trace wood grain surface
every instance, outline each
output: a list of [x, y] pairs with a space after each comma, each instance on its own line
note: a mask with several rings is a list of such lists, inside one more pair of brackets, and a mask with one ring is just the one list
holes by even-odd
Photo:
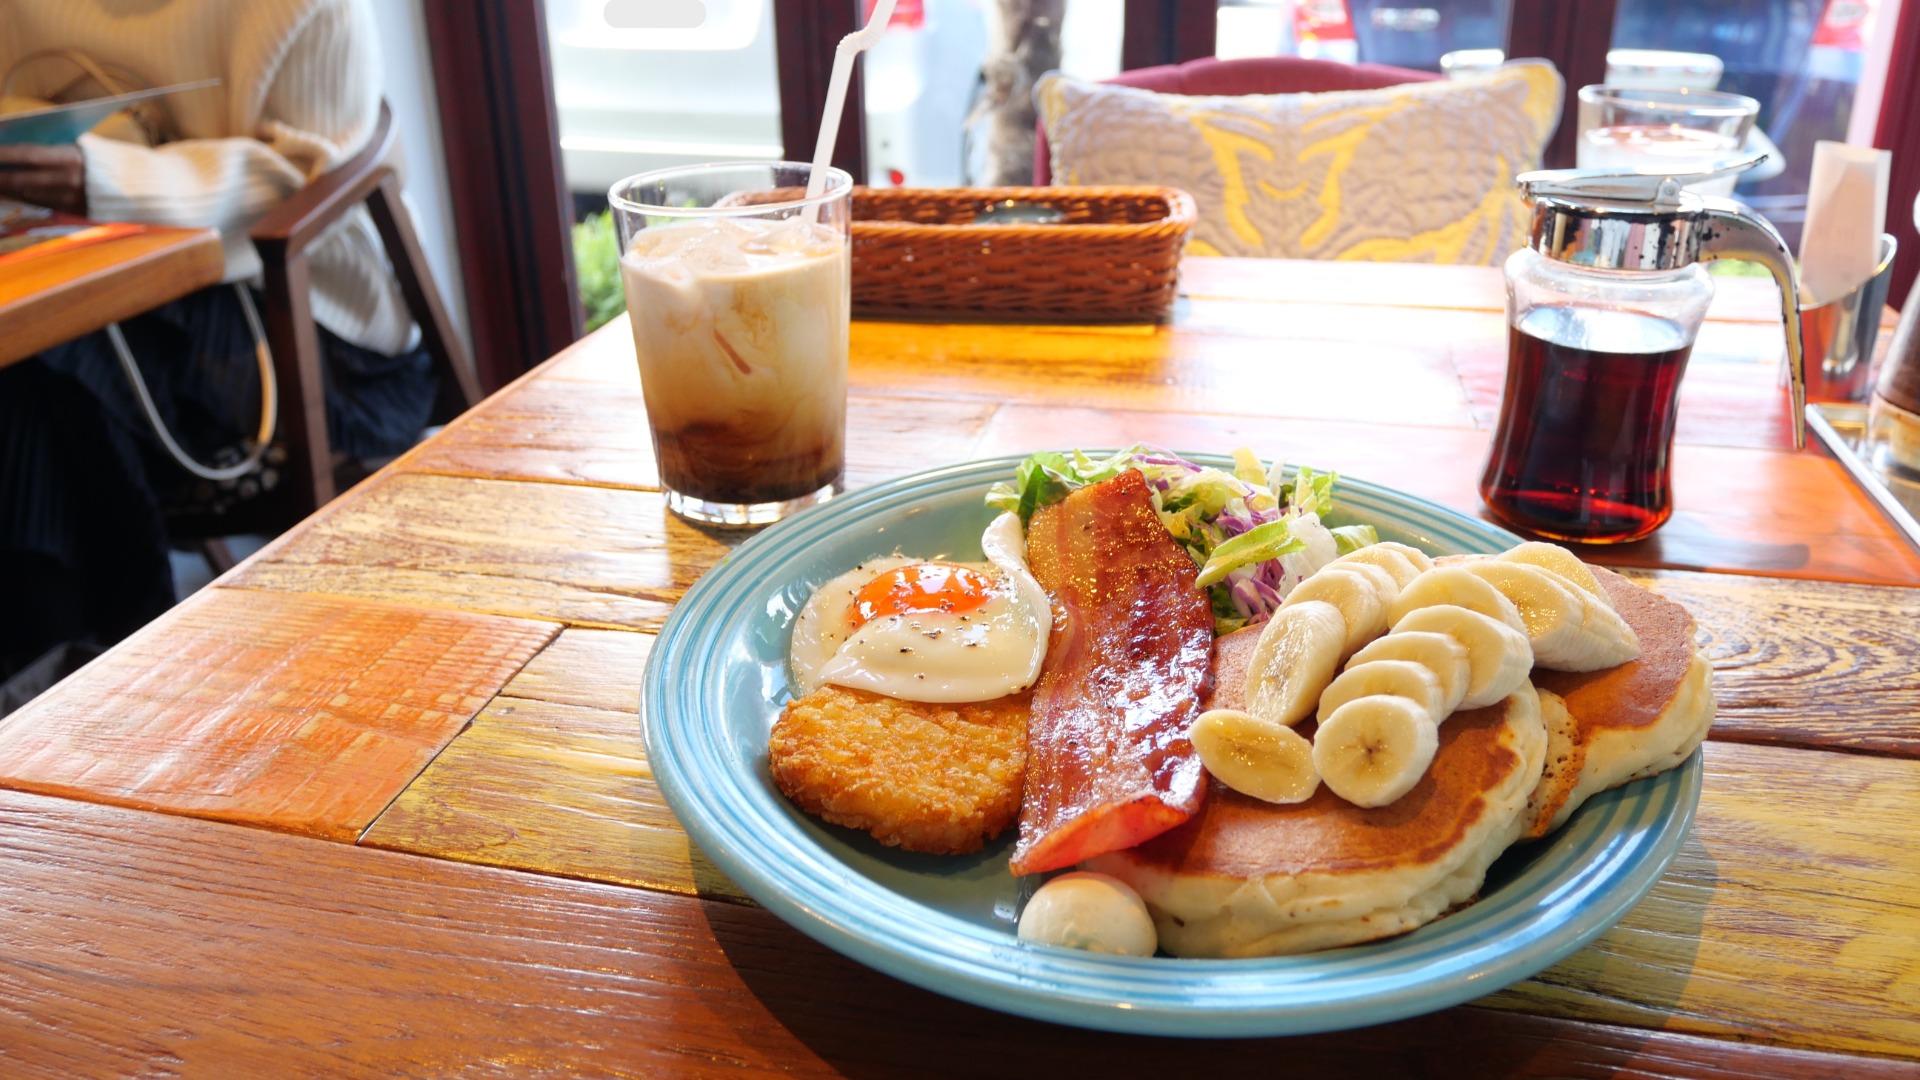
[[[651, 635], [568, 628], [503, 689], [504, 703], [524, 719], [485, 715], [420, 777], [368, 834], [367, 842], [451, 858], [687, 892], [739, 895], [685, 846], [648, 776], [633, 712]], [[1920, 591], [1663, 572], [1636, 578], [1686, 604], [1698, 620], [1706, 654], [1714, 661], [1719, 713], [1711, 734], [1717, 740], [1856, 750], [1920, 757], [1920, 688], [1912, 678], [1906, 643]], [[1838, 695], [1828, 692], [1836, 676], [1856, 683], [1864, 693]], [[1782, 705], [1821, 700], [1820, 710]], [[581, 707], [575, 710], [538, 708], [541, 703]], [[1754, 627], [1781, 628], [1763, 637]]]
[[0, 367], [101, 328], [110, 322], [128, 319], [220, 281], [226, 266], [218, 232], [211, 229], [150, 228], [145, 232], [14, 262], [0, 272]]
[[[1226, 450], [1242, 443], [1412, 491], [1471, 514], [1484, 514], [1477, 487], [1497, 412], [1505, 359], [1505, 323], [1490, 311], [1366, 308], [1306, 303], [1195, 300], [1166, 326], [983, 325], [861, 321], [855, 324], [850, 378], [863, 396], [942, 395], [996, 406], [966, 456], [1145, 442], [1176, 448]], [[1791, 451], [1787, 403], [1777, 386], [1775, 326], [1737, 321], [1709, 321], [1685, 382], [1674, 463], [1675, 517], [1650, 539], [1596, 554], [1614, 565], [1700, 569], [1885, 583], [1920, 583], [1920, 554], [1821, 450]], [[630, 340], [623, 325], [594, 333], [535, 379], [546, 410], [569, 398], [575, 411], [590, 415], [600, 394], [638, 387]], [[892, 468], [900, 474], [930, 464], [915, 456], [896, 456]], [[1299, 264], [1288, 264], [1308, 296], [1317, 294]], [[595, 453], [581, 448], [570, 459], [591, 460]], [[446, 467], [422, 456], [423, 467]]]
[[[1191, 258], [1182, 264], [1181, 294], [1188, 299], [1229, 299], [1267, 303], [1280, 302], [1352, 308], [1434, 308], [1504, 312], [1504, 278], [1500, 268], [1406, 263], [1312, 262], [1273, 259]], [[1715, 277], [1715, 292], [1706, 317], [1712, 322], [1753, 322], [1778, 325], [1781, 315], [1778, 292], [1769, 279]], [[1890, 329], [1898, 319], [1891, 307], [1881, 313], [1883, 329]]]
[[[636, 372], [630, 372], [624, 381], [602, 385], [543, 379], [531, 381], [495, 397], [460, 419], [440, 436], [412, 450], [400, 467], [408, 471], [657, 490], [660, 480]], [[846, 482], [859, 487], [917, 468], [964, 459], [995, 407], [990, 403], [932, 398], [900, 398], [853, 394], [848, 399]]]
[[361, 840], [367, 845], [470, 862], [722, 899], [745, 900], [745, 895], [694, 848], [661, 795], [646, 760], [636, 711], [611, 711], [501, 696], [494, 701], [375, 822]]
[[[1835, 829], [1835, 820], [1920, 803], [1920, 762], [1716, 743], [1707, 748], [1709, 776], [1692, 836], [1674, 869], [1601, 943], [1502, 997], [1533, 1012], [1841, 1050], [1919, 1054], [1920, 938], [1898, 936], [1920, 918], [1920, 849], [1876, 843], [1877, 822]], [[489, 707], [377, 821], [366, 843], [453, 859], [723, 899], [745, 897], [689, 845], [653, 784], [633, 714], [502, 697]], [[1783, 812], [1779, 800], [1781, 777], [1797, 770], [1820, 779]], [[1790, 1009], [1765, 1009], [1763, 999], [1785, 987], [1803, 988]], [[1804, 917], [1813, 895], [1818, 895], [1818, 920]]]
[[70, 679], [0, 721], [0, 785], [255, 824], [347, 840], [357, 836], [557, 628], [551, 625], [462, 613], [423, 611], [330, 598], [280, 595], [218, 588], [204, 590]]
[[528, 664], [462, 735], [387, 809], [361, 839], [365, 844], [456, 860], [743, 901], [745, 895], [694, 848], [665, 803], [648, 768], [636, 708], [651, 634], [568, 628]]
[[[0, 1075], [465, 1073], [893, 1075], [912, 1070], [984, 1075], [1245, 1071], [1253, 1061], [1305, 1075], [1892, 1076], [1920, 1071], [1920, 858], [1908, 837], [1920, 815], [1920, 683], [1913, 674], [1920, 559], [1824, 454], [1786, 450], [1785, 413], [1771, 377], [1778, 317], [1758, 283], [1724, 281], [1683, 390], [1674, 520], [1648, 542], [1581, 554], [1630, 569], [1695, 610], [1722, 701], [1698, 823], [1672, 871], [1616, 928], [1554, 968], [1475, 1006], [1353, 1034], [1253, 1043], [1193, 1043], [1092, 1034], [995, 1015], [909, 988], [828, 953], [744, 898], [688, 842], [654, 787], [634, 711], [652, 629], [740, 536], [693, 528], [665, 513], [624, 321], [588, 337], [279, 540], [203, 594], [0, 726], [0, 784], [77, 797], [0, 794]], [[856, 485], [960, 459], [1070, 445], [1250, 446], [1480, 512], [1476, 483], [1505, 365], [1500, 276], [1483, 269], [1189, 260], [1185, 297], [1166, 327], [858, 322], [851, 369], [849, 470]]]
[[658, 629], [675, 599], [739, 539], [735, 534], [699, 529], [668, 513], [662, 496], [655, 492], [544, 483], [507, 482], [388, 471], [372, 479], [238, 569], [228, 583], [251, 588], [334, 594], [423, 606], [485, 612], [590, 626]]
[[1920, 758], [1920, 675], [1916, 675], [1915, 636], [1920, 630], [1920, 588], [1894, 588], [1661, 571], [1635, 578], [1688, 607], [1699, 628], [1705, 653], [1714, 664], [1718, 713], [1711, 736], [1719, 740], [1818, 747]]
[[[1895, 584], [1920, 584], [1920, 554], [1858, 491], [1837, 462], [1819, 454], [1737, 448], [1679, 446], [1673, 468], [1676, 510], [1673, 518], [1649, 539], [1632, 544], [1582, 548], [1583, 558], [1618, 566], [1660, 567]], [[1265, 455], [1327, 468], [1419, 495], [1471, 515], [1487, 517], [1476, 487], [1490, 437], [1482, 431], [1434, 428], [1384, 430], [1376, 426], [1338, 422], [1009, 404], [998, 410], [975, 446], [979, 456], [1030, 452], [1074, 442], [1092, 446], [1125, 445], [1133, 441], [1188, 448], [1200, 437], [1217, 446], [1250, 445]]]
[[0, 1074], [24, 1078], [112, 1075], [386, 1076], [455, 1074], [893, 1076], [1240, 1075], [1254, 1062], [1295, 1075], [1750, 1077], [1912, 1076], [1911, 1062], [1786, 1050], [1467, 1007], [1362, 1032], [1253, 1042], [1157, 1040], [1080, 1031], [999, 1015], [906, 986], [827, 952], [758, 908], [472, 867], [249, 829], [14, 793], [0, 793]]
[[1920, 845], [1890, 841], [1889, 827], [1905, 831], [1920, 800], [1920, 761], [1714, 742], [1707, 745], [1702, 805], [1687, 845], [1651, 894], [1600, 939], [1540, 976], [1494, 996], [1493, 1002], [1534, 1012], [1817, 1048], [1920, 1057], [1920, 860]]
[[632, 712], [637, 706], [646, 661], [655, 637], [647, 633], [571, 628], [563, 630], [507, 683], [502, 692], [509, 696], [616, 712]]

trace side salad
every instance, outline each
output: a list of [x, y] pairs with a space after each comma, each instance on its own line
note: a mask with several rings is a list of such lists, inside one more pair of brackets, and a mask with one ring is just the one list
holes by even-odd
[[1130, 468], [1140, 471], [1148, 482], [1160, 519], [1199, 567], [1197, 583], [1208, 592], [1218, 634], [1267, 621], [1298, 582], [1341, 555], [1379, 541], [1372, 525], [1329, 527], [1321, 520], [1332, 508], [1336, 474], [1298, 466], [1290, 483], [1279, 461], [1265, 467], [1249, 449], [1236, 449], [1232, 472], [1198, 464], [1165, 451], [1138, 445], [1098, 458], [1080, 451], [1035, 453], [1020, 464], [1012, 482], [995, 484], [985, 497], [988, 506], [1018, 514], [1024, 525], [1035, 511], [1079, 487], [1107, 480]]

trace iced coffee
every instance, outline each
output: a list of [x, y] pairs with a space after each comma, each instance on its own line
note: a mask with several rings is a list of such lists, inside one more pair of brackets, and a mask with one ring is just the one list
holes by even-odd
[[731, 524], [760, 524], [831, 494], [843, 473], [851, 262], [844, 224], [797, 212], [780, 218], [720, 215], [657, 219], [630, 234], [620, 268], [661, 480], [675, 511], [700, 520]]

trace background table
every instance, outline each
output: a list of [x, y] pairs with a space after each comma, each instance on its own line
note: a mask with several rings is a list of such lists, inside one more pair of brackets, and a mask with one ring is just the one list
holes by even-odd
[[[907, 987], [829, 954], [748, 901], [690, 845], [653, 787], [633, 711], [650, 637], [688, 586], [728, 551], [728, 538], [669, 517], [660, 498], [626, 326], [616, 323], [556, 357], [0, 726], [0, 1074], [493, 1072], [890, 1074], [905, 1070], [988, 1075], [1240, 1069], [1397, 1074], [1913, 1075], [1920, 1046], [1920, 680], [1914, 679], [1920, 559], [1820, 451], [1792, 452], [1774, 370], [1779, 334], [1763, 291], [1725, 286], [1683, 386], [1676, 518], [1651, 541], [1596, 553], [1695, 611], [1721, 701], [1697, 826], [1667, 877], [1617, 928], [1539, 977], [1450, 1012], [1357, 1033], [1249, 1043], [1190, 1043], [1088, 1033], [1009, 1018]], [[855, 324], [848, 459], [855, 485], [954, 460], [1047, 447], [1150, 441], [1199, 451], [1249, 446], [1430, 496], [1471, 513], [1505, 358], [1497, 273], [1428, 267], [1192, 260], [1171, 326]]]
[[152, 227], [144, 232], [28, 259], [0, 268], [0, 367], [121, 320], [128, 319], [219, 281], [224, 273], [224, 256], [216, 230]]

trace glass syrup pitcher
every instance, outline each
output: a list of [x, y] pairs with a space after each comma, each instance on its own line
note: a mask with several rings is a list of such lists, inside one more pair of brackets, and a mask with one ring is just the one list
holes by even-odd
[[1541, 537], [1596, 543], [1629, 542], [1649, 535], [1672, 515], [1670, 463], [1679, 383], [1714, 289], [1702, 262], [1735, 258], [1766, 266], [1781, 292], [1796, 448], [1804, 445], [1804, 371], [1794, 263], [1783, 241], [1768, 223], [1732, 200], [1695, 194], [1684, 187], [1743, 171], [1766, 159], [1764, 154], [1729, 162], [1711, 171], [1676, 175], [1627, 169], [1550, 170], [1525, 173], [1517, 181], [1533, 209], [1530, 242], [1505, 263], [1510, 352], [1500, 418], [1479, 490], [1494, 518]]

